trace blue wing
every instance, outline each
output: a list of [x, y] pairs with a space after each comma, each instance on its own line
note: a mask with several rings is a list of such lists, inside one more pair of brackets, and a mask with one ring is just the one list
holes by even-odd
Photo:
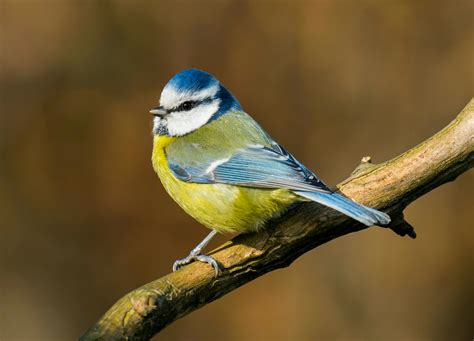
[[242, 149], [235, 151], [231, 157], [217, 160], [206, 164], [183, 167], [175, 163], [170, 163], [170, 167], [176, 177], [183, 181], [197, 183], [219, 183], [261, 188], [286, 188], [292, 190], [325, 192], [330, 193], [332, 192], [318, 177], [298, 161], [280, 145], [273, 143], [271, 147], [267, 147], [262, 145], [252, 145]]

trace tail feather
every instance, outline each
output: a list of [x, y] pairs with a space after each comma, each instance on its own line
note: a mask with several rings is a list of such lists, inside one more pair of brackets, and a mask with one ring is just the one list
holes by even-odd
[[329, 207], [334, 209], [364, 224], [368, 226], [375, 225], [387, 225], [391, 220], [390, 216], [384, 213], [357, 203], [348, 198], [336, 193], [309, 192], [303, 191], [295, 191], [296, 194]]

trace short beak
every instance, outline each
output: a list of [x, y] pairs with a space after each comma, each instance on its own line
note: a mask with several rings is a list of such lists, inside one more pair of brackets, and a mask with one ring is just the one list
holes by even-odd
[[148, 111], [156, 117], [160, 117], [162, 118], [169, 114], [166, 109], [163, 108], [163, 106], [159, 106], [155, 108], [151, 109], [153, 110]]

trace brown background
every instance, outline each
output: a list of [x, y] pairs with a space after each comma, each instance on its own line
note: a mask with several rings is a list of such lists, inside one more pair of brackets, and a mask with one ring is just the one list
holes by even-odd
[[[371, 155], [376, 162], [389, 159], [422, 141], [447, 124], [473, 95], [473, 1], [154, 1], [68, 1], [0, 0], [0, 96], [0, 340], [73, 340], [83, 333], [114, 301], [132, 289], [167, 273], [175, 259], [184, 256], [207, 232], [168, 198], [151, 168], [151, 118], [148, 110], [156, 104], [162, 87], [173, 74], [187, 67], [198, 67], [214, 74], [235, 94], [245, 108], [281, 143], [332, 186], [347, 177], [363, 155]], [[472, 171], [415, 202], [405, 212], [420, 236], [415, 240], [401, 238], [387, 230], [374, 228], [330, 242], [300, 258], [290, 268], [271, 273], [186, 317], [164, 330], [156, 340], [417, 340], [471, 339], [474, 335], [473, 315], [474, 293], [473, 175]], [[221, 237], [212, 246], [229, 238]]]

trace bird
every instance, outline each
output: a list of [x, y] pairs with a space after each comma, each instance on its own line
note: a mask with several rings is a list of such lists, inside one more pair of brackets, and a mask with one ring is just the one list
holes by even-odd
[[153, 136], [152, 165], [166, 191], [183, 210], [211, 231], [186, 257], [174, 261], [173, 272], [196, 260], [206, 263], [213, 267], [217, 277], [221, 268], [213, 257], [203, 254], [202, 250], [217, 233], [247, 233], [257, 231], [264, 227], [267, 221], [280, 215], [299, 202], [313, 201], [338, 211], [367, 226], [376, 225], [384, 226], [390, 224], [390, 215], [358, 203], [332, 190], [313, 172], [308, 169], [281, 145], [273, 140], [267, 132], [248, 114], [243, 110], [238, 100], [222, 83], [209, 73], [198, 69], [186, 69], [173, 76], [166, 84], [161, 93], [158, 106], [149, 111], [153, 116]]

